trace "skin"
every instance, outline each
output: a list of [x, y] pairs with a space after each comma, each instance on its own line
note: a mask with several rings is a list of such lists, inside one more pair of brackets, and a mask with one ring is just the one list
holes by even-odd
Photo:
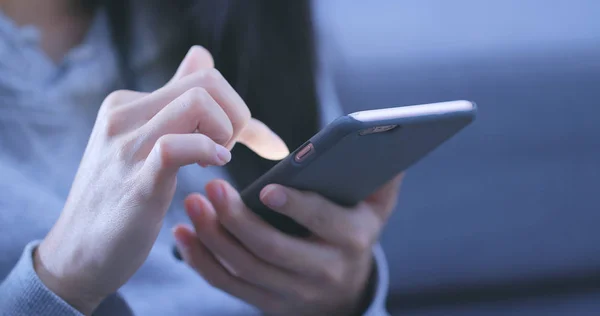
[[202, 47], [195, 47], [189, 52], [173, 80], [164, 87], [152, 93], [143, 93], [131, 91], [117, 91], [108, 96], [102, 105], [94, 128], [64, 208], [57, 222], [35, 252], [34, 261], [36, 272], [47, 287], [80, 311], [90, 314], [105, 297], [119, 289], [144, 262], [162, 226], [163, 219], [175, 192], [177, 171], [180, 167], [191, 164], [223, 166], [232, 158], [229, 149], [237, 142], [242, 142], [265, 158], [277, 159], [288, 154], [285, 144], [261, 122], [252, 119], [245, 104], [225, 79], [213, 68], [211, 55]]
[[189, 195], [185, 202], [186, 211], [194, 224], [194, 228], [183, 225], [175, 226], [174, 233], [180, 251], [185, 261], [213, 285], [258, 307], [269, 314], [282, 315], [350, 315], [361, 312], [358, 305], [362, 300], [372, 261], [371, 247], [376, 241], [383, 226], [395, 205], [402, 176], [398, 176], [353, 209], [345, 209], [314, 193], [300, 191], [274, 184], [266, 186], [261, 193], [261, 200], [272, 209], [288, 216], [310, 229], [315, 236], [309, 239], [301, 239], [284, 235], [261, 220], [244, 205], [238, 193], [226, 181], [216, 180], [206, 185], [207, 197], [197, 194]]
[[[85, 314], [90, 314], [106, 296], [118, 290], [144, 262], [162, 226], [164, 216], [173, 198], [178, 168], [191, 164], [223, 166], [231, 159], [230, 149], [239, 141], [267, 159], [281, 159], [289, 153], [285, 144], [262, 123], [254, 119], [243, 100], [214, 67], [211, 54], [201, 47], [193, 47], [183, 61], [173, 79], [163, 87], [151, 93], [115, 91], [104, 100], [69, 195], [59, 219], [34, 253], [34, 266], [42, 282], [61, 298]], [[344, 209], [315, 194], [275, 185], [266, 186], [261, 193], [261, 200], [275, 210], [293, 218], [311, 230], [315, 236], [308, 239], [289, 237], [267, 225], [245, 207], [236, 191], [223, 180], [213, 180], [206, 187], [207, 197], [194, 192], [185, 199], [185, 208], [194, 226], [177, 225], [173, 231], [179, 249], [186, 263], [213, 285], [255, 306], [271, 315], [356, 314], [372, 265], [371, 248], [395, 205], [401, 180], [399, 175], [353, 209]], [[0, 7], [7, 12], [39, 12], [34, 14], [68, 17], [74, 8], [64, 5], [73, 3], [65, 0], [0, 1]], [[68, 40], [58, 41], [64, 46], [46, 47], [46, 52], [58, 59], [81, 39], [80, 33], [67, 27], [62, 30]], [[27, 11], [21, 6], [43, 3], [56, 3], [48, 13], [42, 10]], [[38, 25], [49, 17], [29, 16], [32, 20], [19, 23]], [[41, 28], [43, 39], [50, 40], [56, 33]]]
[[80, 1], [68, 0], [0, 0], [0, 9], [4, 14], [8, 16], [18, 25], [32, 25], [37, 27], [41, 32], [41, 47], [51, 61], [59, 62], [69, 50], [77, 45], [83, 40], [92, 20], [92, 14], [83, 8]]

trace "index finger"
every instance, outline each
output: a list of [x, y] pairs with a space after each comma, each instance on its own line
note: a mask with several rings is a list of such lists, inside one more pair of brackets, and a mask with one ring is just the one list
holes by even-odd
[[172, 84], [186, 76], [191, 74], [202, 69], [207, 69], [214, 68], [214, 61], [212, 56], [209, 51], [205, 48], [201, 46], [196, 45], [191, 47], [181, 63], [172, 79], [166, 84], [168, 85]]
[[154, 104], [148, 108], [148, 111], [154, 114], [161, 110], [164, 106], [172, 101], [180, 95], [193, 88], [198, 87], [204, 88], [223, 109], [231, 121], [234, 128], [234, 139], [250, 120], [250, 112], [247, 106], [240, 96], [216, 68], [206, 68], [198, 71], [184, 77], [171, 85], [163, 87], [147, 97], [146, 102]]
[[243, 100], [225, 79], [218, 70], [211, 68], [199, 70], [176, 81], [159, 89], [152, 93], [128, 104], [123, 109], [139, 120], [141, 124], [144, 124], [165, 108], [166, 106], [185, 93], [196, 88], [204, 88], [209, 94], [223, 110], [231, 122], [233, 129], [233, 136], [224, 145], [230, 148], [232, 143], [249, 122], [251, 116], [248, 108]]
[[289, 150], [284, 141], [263, 123], [253, 118], [252, 118], [244, 130], [240, 134], [237, 140], [238, 141], [246, 146], [262, 157], [271, 160], [279, 160], [284, 158], [289, 154]]

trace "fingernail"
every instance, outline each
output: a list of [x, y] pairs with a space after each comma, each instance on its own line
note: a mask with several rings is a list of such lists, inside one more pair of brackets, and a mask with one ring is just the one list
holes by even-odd
[[186, 232], [183, 232], [181, 227], [174, 227], [172, 231], [175, 238], [176, 245], [179, 251], [181, 252], [187, 248], [189, 243], [189, 241], [185, 233]]
[[271, 185], [266, 187], [263, 192], [261, 199], [268, 207], [273, 208], [279, 208], [283, 206], [287, 201], [287, 196], [283, 189], [273, 185]]
[[217, 158], [221, 165], [227, 164], [231, 159], [231, 154], [229, 150], [223, 146], [218, 144], [216, 144], [216, 146]]

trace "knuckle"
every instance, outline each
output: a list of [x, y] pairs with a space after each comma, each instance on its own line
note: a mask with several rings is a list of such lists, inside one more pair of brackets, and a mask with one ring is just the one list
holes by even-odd
[[209, 102], [211, 98], [209, 94], [204, 88], [198, 87], [194, 87], [187, 91], [179, 100], [179, 105], [182, 109], [182, 112], [186, 114], [186, 119], [192, 121], [197, 124], [202, 120], [206, 111], [206, 107]]
[[268, 261], [276, 263], [282, 262], [285, 257], [283, 253], [282, 248], [279, 242], [275, 239], [270, 239], [272, 240], [267, 240], [262, 242], [257, 248], [257, 252], [264, 258]]
[[104, 100], [101, 107], [109, 108], [114, 107], [122, 103], [125, 97], [125, 95], [129, 92], [126, 90], [118, 90], [111, 92]]
[[118, 121], [113, 119], [107, 118], [103, 123], [103, 127], [104, 135], [109, 137], [113, 137], [119, 134], [120, 126], [121, 125], [117, 122]]
[[330, 208], [318, 194], [311, 192], [303, 192], [304, 196], [304, 201], [310, 201], [306, 204], [310, 206], [304, 212], [300, 212], [297, 216], [303, 216], [302, 220], [306, 223], [306, 226], [316, 230], [328, 227], [333, 227], [332, 223], [330, 223], [332, 214], [326, 210]]
[[196, 111], [202, 109], [202, 105], [209, 101], [211, 97], [207, 90], [201, 87], [194, 87], [186, 92], [186, 96], [182, 103], [182, 107], [189, 108]]
[[248, 124], [248, 123], [251, 119], [251, 113], [248, 107], [247, 106], [243, 106], [241, 110], [239, 115], [240, 117], [241, 124], [244, 126]]
[[303, 221], [307, 224], [304, 224], [311, 229], [317, 231], [319, 231], [326, 227], [333, 227], [327, 223], [329, 222], [328, 215], [325, 209], [316, 209], [321, 211], [311, 212], [305, 212], [307, 213], [298, 215], [304, 217]]
[[299, 288], [295, 290], [295, 296], [301, 301], [307, 304], [313, 304], [319, 300], [319, 298], [320, 294], [316, 290], [309, 288]]
[[226, 124], [228, 125], [221, 125], [220, 131], [216, 132], [214, 136], [214, 141], [222, 145], [228, 142], [233, 136], [233, 129], [230, 124]]
[[209, 137], [203, 134], [197, 134], [193, 135], [198, 139], [194, 142], [193, 146], [196, 146], [200, 152], [208, 153], [212, 154], [216, 154], [216, 150], [214, 145], [214, 141]]
[[355, 229], [348, 239], [348, 246], [352, 252], [360, 254], [370, 250], [371, 244], [372, 243], [371, 238], [368, 233], [363, 230]]
[[230, 207], [224, 207], [219, 213], [219, 219], [225, 224], [234, 227], [238, 227], [240, 222], [240, 217], [236, 214], [239, 212], [232, 212]]
[[322, 278], [328, 282], [330, 283], [337, 284], [343, 282], [344, 275], [343, 274], [343, 269], [337, 264], [330, 264], [322, 267]]
[[239, 109], [235, 116], [235, 117], [232, 118], [232, 126], [234, 130], [239, 131], [243, 130], [248, 124], [251, 119], [251, 113], [247, 106], [244, 103], [244, 106]]
[[224, 80], [224, 78], [220, 71], [215, 68], [209, 68], [204, 71], [203, 78], [206, 85], [212, 86], [216, 85], [223, 80]]
[[171, 165], [173, 158], [173, 153], [172, 155], [173, 150], [171, 146], [170, 135], [162, 135], [156, 142], [154, 148], [158, 156], [161, 168], [165, 168]]
[[229, 120], [226, 119], [222, 121], [216, 119], [213, 114], [201, 118], [198, 123], [199, 127], [205, 126], [203, 127], [208, 130], [205, 132], [209, 134], [211, 139], [215, 142], [222, 145], [226, 144], [233, 136], [233, 129]]
[[123, 110], [116, 108], [112, 107], [110, 108], [105, 108], [99, 118], [100, 123], [101, 121], [103, 131], [105, 136], [113, 137], [121, 133], [123, 127], [122, 120], [124, 115]]
[[233, 127], [230, 121], [229, 120], [228, 124], [221, 125], [223, 126], [223, 136], [228, 138], [229, 139], [232, 137], [234, 132]]

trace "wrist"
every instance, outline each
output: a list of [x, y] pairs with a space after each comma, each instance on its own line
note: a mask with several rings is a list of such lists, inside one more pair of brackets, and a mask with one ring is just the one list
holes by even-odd
[[49, 258], [48, 254], [55, 254], [59, 252], [49, 249], [46, 239], [33, 251], [33, 263], [34, 269], [38, 277], [45, 286], [64, 301], [83, 314], [90, 315], [102, 301], [103, 297], [90, 293], [83, 285], [85, 283], [84, 278], [75, 277], [69, 274], [68, 267], [60, 267], [52, 262]]
[[372, 254], [369, 254], [362, 259], [361, 260], [360, 267], [354, 272], [355, 278], [353, 284], [348, 287], [353, 288], [352, 295], [349, 296], [343, 305], [345, 309], [342, 314], [345, 315], [363, 315], [371, 306], [377, 286], [377, 265], [375, 259]]
[[375, 258], [372, 258], [368, 276], [365, 285], [363, 289], [362, 295], [359, 301], [360, 302], [358, 306], [357, 315], [361, 315], [365, 313], [369, 308], [373, 302], [377, 288], [377, 263], [375, 262]]
[[354, 315], [362, 315], [368, 310], [372, 303], [374, 298], [377, 286], [377, 265], [373, 256], [370, 261], [368, 277], [367, 278], [357, 304], [356, 306]]

